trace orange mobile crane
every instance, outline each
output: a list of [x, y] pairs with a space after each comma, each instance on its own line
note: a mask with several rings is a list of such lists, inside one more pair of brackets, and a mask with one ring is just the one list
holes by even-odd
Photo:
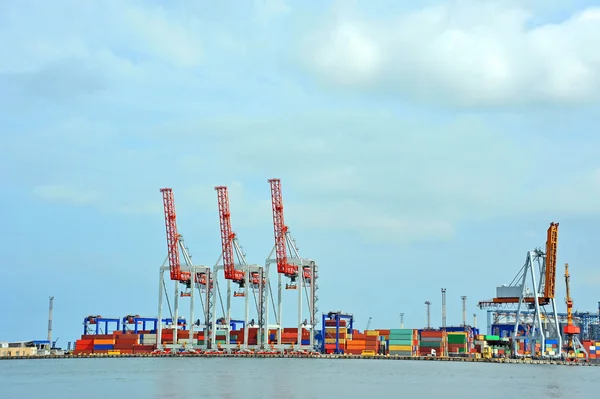
[[564, 326], [564, 332], [566, 340], [565, 350], [566, 358], [569, 360], [577, 359], [577, 351], [580, 350], [584, 352], [587, 357], [587, 352], [577, 337], [580, 333], [580, 327], [573, 324], [573, 319], [572, 310], [573, 304], [570, 292], [570, 280], [569, 267], [568, 263], [565, 263], [565, 272], [566, 294], [565, 300], [567, 309], [567, 325]]

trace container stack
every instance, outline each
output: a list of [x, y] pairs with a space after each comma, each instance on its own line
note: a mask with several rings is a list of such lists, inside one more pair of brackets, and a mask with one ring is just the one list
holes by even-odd
[[[124, 334], [115, 334], [115, 341], [114, 350], [119, 352], [123, 354], [133, 354], [134, 348], [135, 345], [139, 345], [141, 343], [140, 340], [141, 335], [136, 334], [132, 333], [128, 333]], [[154, 339], [153, 348], [156, 344], [156, 336]], [[149, 340], [151, 338], [146, 338]]]
[[215, 336], [215, 346], [219, 347], [218, 346], [219, 344], [224, 345], [226, 344], [227, 340], [227, 330], [217, 330]]
[[447, 337], [446, 333], [442, 331], [428, 330], [423, 330], [420, 335], [419, 346], [419, 356], [424, 356], [433, 355], [432, 350], [436, 351], [435, 352], [435, 356], [443, 356], [446, 348], [446, 341]]
[[77, 354], [89, 354], [93, 353], [94, 342], [93, 338], [87, 338], [88, 336], [84, 335], [81, 339], [77, 340], [76, 340], [75, 344], [74, 353]]
[[585, 340], [581, 342], [585, 349], [588, 353], [588, 358], [591, 359], [600, 359], [600, 341]]
[[464, 354], [468, 353], [468, 341], [467, 343], [468, 333], [466, 332], [448, 332], [447, 334], [448, 354]]
[[391, 329], [389, 334], [388, 347], [388, 351], [389, 355], [406, 356], [413, 356], [415, 352], [415, 347], [418, 346], [417, 330], [409, 329]]
[[546, 340], [545, 343], [546, 348], [545, 349], [545, 354], [549, 355], [550, 356], [554, 356], [559, 352], [558, 341], [559, 340]]
[[388, 343], [390, 334], [390, 330], [388, 329], [378, 329], [380, 342], [379, 343], [379, 353], [385, 356], [388, 352]]
[[346, 348], [344, 353], [348, 354], [357, 355], [361, 355], [362, 351], [366, 349], [366, 337], [367, 337], [366, 333], [361, 333], [354, 329], [351, 336], [349, 336], [346, 342]]
[[379, 332], [375, 330], [365, 331], [366, 336], [365, 341], [365, 348], [362, 354], [368, 355], [377, 354], [379, 350], [380, 343]]
[[339, 320], [339, 334], [336, 335], [336, 320], [325, 320], [325, 353], [333, 353], [336, 348], [336, 340], [338, 340], [339, 349], [343, 351], [346, 346], [346, 342], [347, 328], [346, 320], [341, 319], [343, 320]]

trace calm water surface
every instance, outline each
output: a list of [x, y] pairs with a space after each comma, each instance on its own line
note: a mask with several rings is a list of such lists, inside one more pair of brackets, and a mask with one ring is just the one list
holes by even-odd
[[522, 398], [600, 398], [600, 367], [576, 367], [533, 365], [510, 365], [409, 361], [306, 359], [278, 359], [135, 358], [131, 359], [77, 359], [0, 361], [0, 399], [38, 398], [85, 399], [142, 398], [146, 399], [163, 398], [177, 399], [208, 398], [246, 399], [259, 398], [316, 398], [373, 399], [386, 396], [393, 398]]

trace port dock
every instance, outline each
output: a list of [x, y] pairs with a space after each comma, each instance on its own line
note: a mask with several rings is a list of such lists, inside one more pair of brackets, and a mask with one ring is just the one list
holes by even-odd
[[364, 356], [337, 354], [303, 353], [292, 354], [270, 353], [188, 353], [172, 354], [150, 353], [128, 354], [102, 354], [68, 354], [56, 356], [17, 356], [0, 358], [0, 360], [13, 360], [36, 359], [42, 360], [57, 359], [81, 359], [120, 358], [172, 358], [174, 357], [185, 358], [193, 357], [198, 358], [286, 358], [303, 359], [356, 360], [367, 360], [392, 361], [396, 360], [401, 361], [422, 361], [484, 363], [520, 364], [581, 366], [588, 366], [595, 367], [600, 366], [600, 362], [596, 361], [567, 361], [547, 359], [534, 359], [522, 358], [518, 359], [502, 358], [496, 358], [452, 357], [426, 356], [418, 357], [377, 355], [371, 356]]

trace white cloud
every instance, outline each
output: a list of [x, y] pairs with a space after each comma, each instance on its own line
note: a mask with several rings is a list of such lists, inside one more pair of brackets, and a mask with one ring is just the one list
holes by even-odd
[[[49, 37], [50, 43], [66, 43], [63, 55], [28, 46], [25, 59], [39, 65], [65, 56], [98, 59], [110, 82], [121, 81], [119, 87], [109, 85], [103, 95], [106, 104], [87, 104], [82, 114], [69, 110], [54, 127], [49, 123], [23, 140], [11, 137], [12, 156], [38, 172], [23, 177], [31, 187], [59, 179], [69, 185], [37, 189], [36, 193], [43, 198], [96, 206], [103, 211], [122, 214], [161, 213], [159, 187], [173, 186], [178, 206], [184, 213], [201, 209], [216, 209], [215, 185], [230, 184], [234, 228], [271, 222], [267, 177], [282, 177], [287, 211], [296, 226], [353, 231], [373, 239], [382, 235], [394, 241], [451, 238], [457, 225], [468, 220], [489, 219], [532, 212], [600, 212], [593, 199], [600, 191], [592, 176], [570, 177], [599, 165], [581, 168], [572, 162], [559, 177], [548, 175], [549, 159], [558, 159], [563, 142], [542, 141], [544, 127], [534, 127], [533, 132], [517, 131], [488, 115], [462, 116], [399, 113], [374, 103], [348, 101], [326, 92], [289, 92], [291, 76], [273, 78], [276, 84], [244, 92], [236, 82], [220, 80], [200, 95], [182, 96], [179, 84], [187, 82], [189, 69], [203, 58], [194, 49], [203, 41], [198, 20], [174, 10], [129, 8], [116, 16], [115, 31], [129, 29], [122, 44], [115, 32], [86, 31], [77, 34], [78, 22], [67, 23]], [[316, 44], [318, 69], [335, 75], [342, 84], [375, 87], [390, 78], [389, 90], [431, 88], [427, 95], [445, 91], [448, 99], [456, 94], [464, 104], [476, 99], [490, 103], [508, 101], [514, 95], [543, 97], [543, 89], [555, 96], [575, 87], [556, 74], [550, 55], [561, 58], [567, 50], [574, 55], [580, 66], [593, 65], [594, 58], [564, 44], [560, 36], [569, 35], [585, 40], [580, 31], [584, 26], [593, 37], [597, 28], [584, 21], [595, 18], [591, 13], [578, 14], [565, 23], [525, 31], [528, 13], [487, 2], [471, 8], [432, 7], [398, 17], [391, 28], [378, 28], [365, 16], [341, 12], [331, 34]], [[169, 44], [145, 32], [158, 25], [165, 37], [181, 38], [182, 48], [164, 49]], [[150, 79], [173, 68], [175, 75], [164, 75], [165, 85], [155, 85]], [[96, 9], [83, 7], [76, 14], [92, 16]], [[578, 157], [592, 152], [593, 144], [578, 150]], [[111, 13], [101, 11], [97, 21], [109, 21]], [[146, 81], [153, 89], [141, 93], [136, 89]], [[78, 187], [89, 187], [90, 181], [94, 183], [94, 195]], [[241, 63], [236, 70], [244, 77], [246, 64]], [[140, 60], [127, 52], [138, 48]], [[532, 54], [532, 43], [544, 43]], [[202, 71], [210, 79], [215, 72], [207, 69]], [[211, 104], [197, 102], [204, 94]], [[90, 109], [104, 112], [92, 118]], [[419, 69], [420, 75], [405, 75]], [[476, 23], [482, 17], [486, 25]]]
[[306, 38], [304, 54], [306, 63], [326, 82], [342, 86], [392, 93], [408, 94], [414, 98], [464, 105], [512, 105], [533, 102], [577, 102], [597, 99], [600, 86], [600, 53], [592, 50], [600, 39], [600, 8], [591, 8], [574, 14], [568, 19], [556, 24], [546, 24], [531, 28], [527, 26], [534, 14], [507, 2], [487, 1], [456, 1], [448, 4], [372, 19], [351, 8], [337, 8], [337, 13], [329, 16], [318, 29]]

